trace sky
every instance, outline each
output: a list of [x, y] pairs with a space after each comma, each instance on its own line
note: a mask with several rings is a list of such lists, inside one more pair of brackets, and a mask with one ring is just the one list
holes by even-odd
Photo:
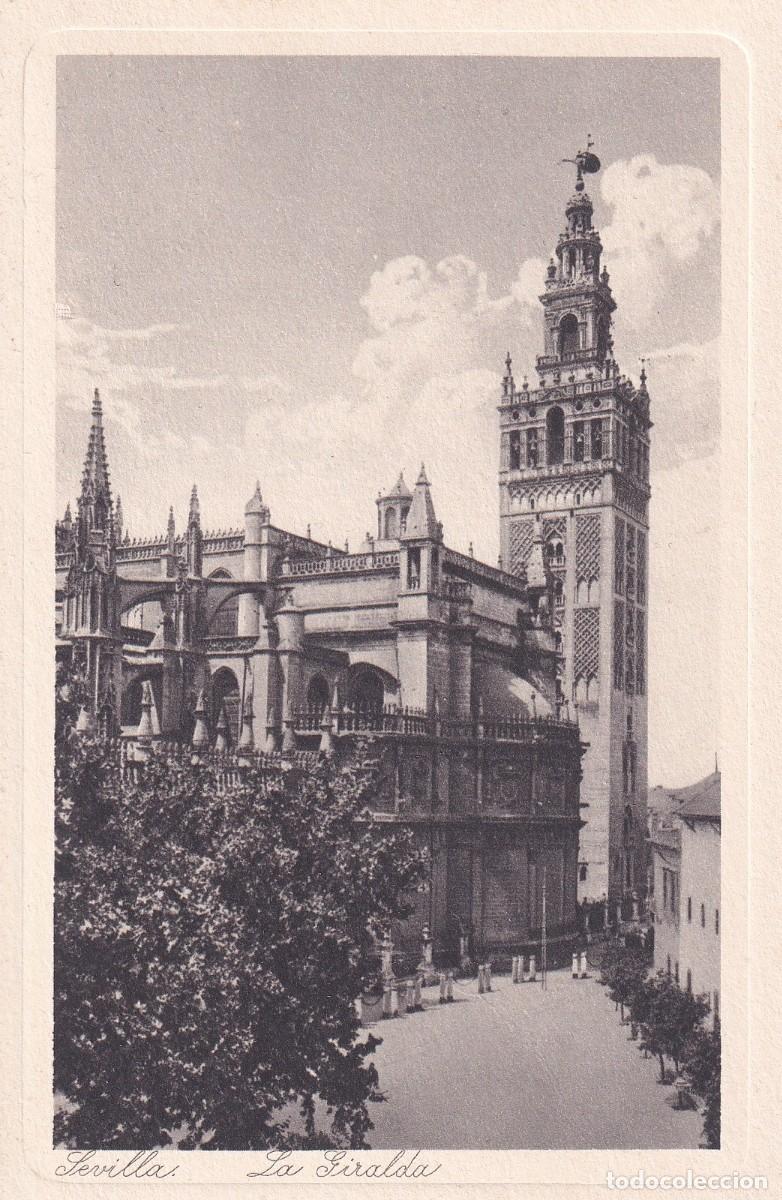
[[615, 348], [621, 369], [635, 380], [646, 357], [653, 421], [649, 636], [650, 784], [684, 785], [712, 770], [718, 739], [716, 650], [695, 616], [717, 609], [720, 277], [719, 238], [720, 118], [718, 60], [432, 57], [67, 57], [57, 60], [57, 298], [71, 316], [57, 321], [57, 515], [77, 495], [94, 386], [102, 390], [111, 478], [132, 537], [160, 533], [172, 503], [181, 529], [192, 482], [197, 482], [205, 529], [237, 527], [257, 477], [276, 525], [356, 548], [376, 520], [374, 497], [403, 471], [411, 484], [424, 460], [447, 544], [493, 563], [499, 554], [497, 398], [505, 353], [510, 350], [518, 383], [542, 350], [542, 314], [538, 298], [574, 180], [571, 159], [591, 134], [604, 169], [588, 181], [615, 299]]

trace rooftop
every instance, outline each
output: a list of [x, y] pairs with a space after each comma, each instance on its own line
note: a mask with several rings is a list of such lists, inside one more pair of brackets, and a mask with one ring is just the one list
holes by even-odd
[[648, 797], [648, 809], [664, 817], [679, 817], [687, 819], [720, 819], [721, 773], [717, 770], [697, 782], [682, 788], [666, 788], [658, 786], [650, 789]]

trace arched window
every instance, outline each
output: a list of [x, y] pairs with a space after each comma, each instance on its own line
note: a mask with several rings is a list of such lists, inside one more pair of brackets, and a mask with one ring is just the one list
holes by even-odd
[[561, 358], [569, 355], [575, 355], [579, 349], [579, 327], [577, 317], [571, 313], [562, 318], [559, 327], [559, 352]]
[[549, 411], [546, 418], [547, 438], [547, 461], [549, 465], [563, 462], [564, 456], [564, 413], [560, 407], [554, 406]]
[[329, 704], [329, 689], [327, 681], [322, 675], [316, 674], [310, 680], [307, 692], [307, 705], [309, 710], [322, 713], [323, 709]]
[[394, 508], [387, 508], [385, 516], [385, 539], [390, 540], [395, 539], [397, 535], [396, 514]]
[[220, 668], [213, 677], [211, 685], [211, 702], [210, 706], [211, 728], [210, 733], [215, 734], [221, 711], [225, 712], [229, 745], [237, 745], [241, 725], [240, 702], [240, 689], [236, 676], [229, 668]]
[[142, 706], [145, 684], [149, 682], [151, 689], [152, 708], [150, 715], [154, 733], [159, 734], [159, 721], [160, 705], [162, 700], [160, 678], [156, 676], [143, 676], [132, 679], [123, 693], [120, 706], [120, 722], [121, 726], [136, 730], [141, 720], [143, 710]]
[[585, 442], [584, 421], [577, 421], [573, 423], [572, 433], [573, 431], [573, 460], [576, 462], [583, 462], [585, 457]]
[[554, 602], [556, 607], [561, 607], [564, 603], [564, 588], [562, 579], [556, 579], [554, 586]]
[[598, 324], [597, 339], [597, 347], [598, 361], [602, 363], [605, 360], [607, 348], [607, 331], [605, 319], [601, 319]]
[[[235, 596], [225, 601], [214, 615], [210, 625], [210, 633], [214, 636], [236, 636], [238, 631], [238, 619], [239, 597]], [[209, 579], [218, 580], [230, 580], [234, 577], [226, 569], [218, 569], [209, 574]]]
[[571, 249], [568, 254], [568, 272], [571, 277], [575, 274], [576, 264], [576, 254], [574, 249]]
[[121, 722], [122, 726], [137, 727], [141, 718], [141, 709], [143, 686], [141, 679], [136, 678], [130, 682], [122, 697], [121, 710]]
[[405, 531], [410, 507], [409, 505], [405, 505], [401, 511], [401, 532]]
[[513, 431], [510, 435], [510, 469], [515, 470], [519, 469], [521, 464], [521, 440], [519, 431]]
[[352, 705], [359, 710], [376, 710], [382, 708], [384, 701], [384, 688], [382, 679], [378, 673], [370, 668], [364, 668], [355, 675], [351, 690]]

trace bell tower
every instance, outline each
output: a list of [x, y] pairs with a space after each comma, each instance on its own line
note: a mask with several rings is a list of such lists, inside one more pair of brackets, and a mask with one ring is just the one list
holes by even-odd
[[565, 224], [548, 267], [543, 294], [544, 348], [536, 361], [537, 385], [517, 387], [508, 354], [500, 399], [500, 541], [503, 566], [512, 573], [525, 575], [534, 543], [541, 539], [554, 580], [554, 616], [560, 659], [559, 693], [580, 723], [582, 739], [590, 745], [584, 758], [581, 794], [585, 822], [579, 845], [579, 899], [620, 901], [645, 887], [644, 852], [647, 775], [647, 582], [650, 421], [645, 369], [637, 386], [621, 373], [614, 357], [611, 329], [614, 301], [583, 176], [601, 169], [590, 144], [573, 159], [577, 182], [565, 210]]

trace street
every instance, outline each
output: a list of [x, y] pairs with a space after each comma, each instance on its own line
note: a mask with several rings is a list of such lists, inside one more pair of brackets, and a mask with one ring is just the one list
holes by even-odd
[[384, 1039], [374, 1058], [387, 1101], [369, 1107], [376, 1128], [367, 1135], [372, 1148], [424, 1147], [428, 1149], [471, 1148], [577, 1149], [698, 1147], [702, 1120], [696, 1111], [678, 1111], [671, 1107], [672, 1087], [658, 1084], [658, 1060], [644, 1058], [606, 993], [592, 977], [573, 981], [569, 970], [550, 972], [546, 992], [539, 983], [514, 985], [508, 976], [494, 976], [492, 992], [478, 996], [476, 980], [456, 981], [453, 1004], [438, 1005], [438, 988], [424, 989], [425, 1011], [377, 1023], [371, 1030]]

